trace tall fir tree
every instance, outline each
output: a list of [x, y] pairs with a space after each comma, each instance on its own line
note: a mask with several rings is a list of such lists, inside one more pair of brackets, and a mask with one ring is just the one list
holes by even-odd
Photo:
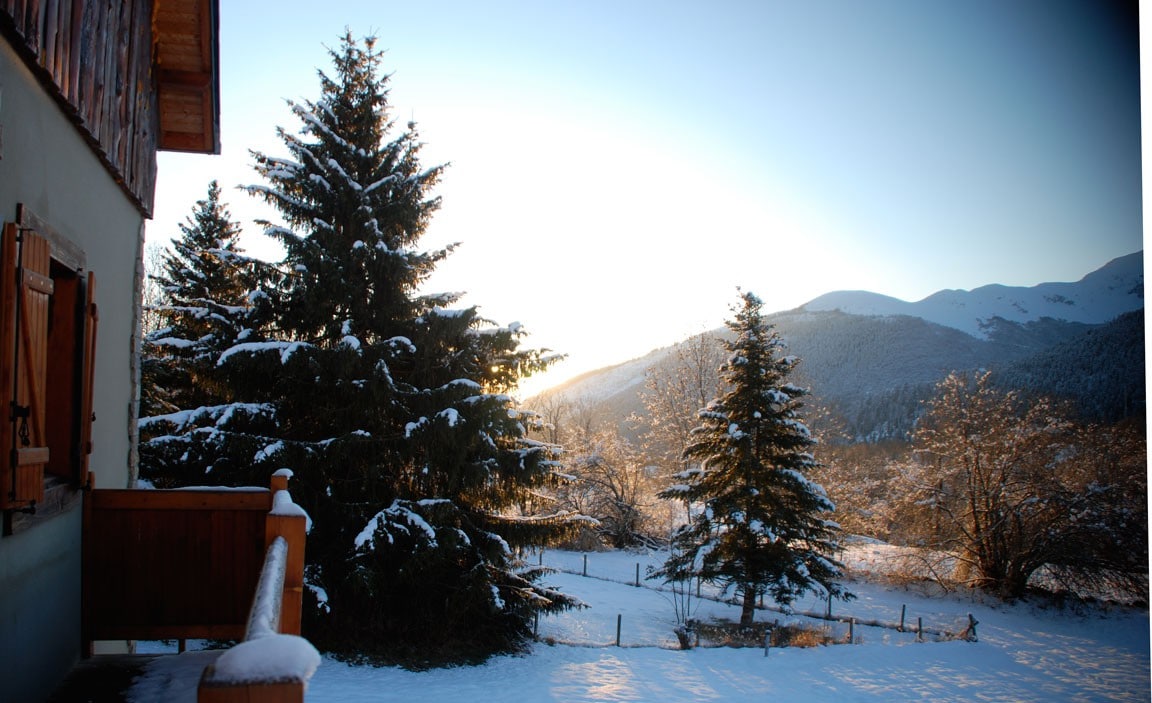
[[533, 614], [571, 607], [575, 601], [536, 582], [542, 573], [517, 559], [523, 547], [545, 544], [570, 532], [575, 518], [568, 514], [524, 515], [517, 507], [539, 499], [540, 489], [556, 481], [554, 449], [526, 438], [528, 416], [518, 412], [509, 394], [523, 376], [545, 369], [553, 358], [541, 350], [520, 349], [524, 331], [517, 325], [499, 327], [479, 316], [475, 307], [452, 309], [460, 294], [420, 294], [420, 287], [453, 247], [429, 251], [416, 248], [441, 200], [431, 194], [445, 167], [423, 168], [414, 123], [399, 131], [389, 115], [388, 76], [379, 72], [380, 55], [372, 38], [357, 43], [348, 32], [330, 53], [334, 73], [320, 73], [320, 99], [290, 104], [303, 126], [297, 135], [278, 129], [289, 157], [253, 153], [264, 183], [247, 187], [279, 211], [281, 223], [262, 223], [284, 248], [283, 277], [272, 296], [274, 334], [265, 340], [237, 345], [220, 356], [252, 400], [275, 406], [277, 437], [258, 453], [260, 463], [294, 469], [293, 496], [312, 516], [307, 572], [310, 590], [305, 622], [310, 638], [336, 653], [416, 661], [451, 660], [516, 649], [527, 639]]
[[142, 349], [142, 375], [140, 469], [141, 477], [160, 487], [200, 484], [239, 484], [252, 482], [247, 460], [253, 440], [247, 434], [266, 423], [271, 408], [238, 402], [230, 380], [216, 363], [221, 352], [252, 336], [266, 310], [261, 287], [266, 266], [246, 256], [239, 244], [240, 230], [222, 201], [218, 182], [210, 182], [206, 198], [198, 201], [160, 262], [161, 270], [153, 277], [158, 285], [159, 300], [153, 311], [160, 325], [144, 337]]
[[741, 626], [752, 624], [757, 598], [764, 593], [786, 608], [796, 597], [810, 591], [843, 598], [847, 594], [837, 582], [841, 567], [833, 558], [837, 525], [822, 517], [834, 508], [821, 487], [806, 476], [818, 464], [809, 450], [816, 444], [799, 413], [806, 390], [785, 381], [799, 360], [780, 354], [784, 343], [762, 316], [760, 299], [745, 291], [733, 320], [726, 322], [735, 339], [725, 343], [729, 356], [720, 371], [725, 392], [700, 411], [701, 425], [693, 430], [694, 440], [685, 450], [685, 457], [699, 464], [678, 475], [680, 482], [659, 494], [666, 499], [684, 501], [690, 506], [690, 520], [674, 536], [672, 554], [656, 575], [675, 582], [698, 578], [735, 590], [742, 602]]

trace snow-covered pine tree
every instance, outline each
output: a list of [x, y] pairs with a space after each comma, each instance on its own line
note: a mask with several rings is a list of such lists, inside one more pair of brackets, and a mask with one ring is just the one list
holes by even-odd
[[388, 76], [379, 74], [380, 55], [372, 38], [357, 43], [348, 32], [331, 54], [334, 75], [320, 74], [320, 99], [290, 104], [302, 124], [298, 135], [279, 129], [288, 157], [253, 154], [264, 183], [247, 188], [277, 209], [283, 224], [264, 223], [266, 232], [284, 245], [283, 280], [273, 301], [275, 335], [261, 344], [239, 344], [221, 356], [221, 365], [248, 367], [249, 395], [276, 406], [279, 442], [270, 442], [260, 459], [294, 469], [293, 496], [312, 516], [307, 572], [317, 608], [306, 607], [305, 624], [311, 639], [327, 649], [351, 655], [425, 661], [478, 656], [517, 648], [528, 635], [533, 613], [571, 607], [572, 599], [536, 584], [540, 573], [517, 560], [519, 550], [560, 538], [570, 530], [574, 516], [561, 514], [527, 516], [520, 507], [539, 502], [540, 488], [556, 480], [552, 447], [527, 440], [525, 422], [508, 394], [522, 377], [547, 367], [553, 358], [541, 350], [520, 350], [521, 326], [498, 327], [478, 316], [476, 308], [451, 309], [461, 294], [422, 295], [418, 289], [453, 247], [425, 252], [416, 248], [440, 202], [432, 193], [444, 166], [423, 167], [414, 123], [399, 131], [389, 116]]
[[[221, 199], [217, 181], [210, 182], [206, 198], [197, 202], [191, 215], [179, 226], [180, 234], [161, 257], [161, 270], [155, 276], [160, 296], [154, 311], [160, 326], [143, 337], [142, 354], [140, 477], [159, 487], [199, 484], [235, 485], [252, 482], [249, 459], [254, 439], [247, 435], [267, 424], [270, 407], [238, 402], [230, 381], [216, 363], [221, 352], [253, 336], [262, 309], [260, 289], [264, 268], [260, 262], [245, 256], [238, 243], [240, 231]], [[261, 485], [267, 477], [256, 477]]]
[[841, 567], [832, 557], [838, 526], [821, 516], [834, 510], [822, 487], [812, 482], [807, 475], [817, 464], [809, 450], [815, 443], [799, 413], [805, 390], [785, 381], [798, 359], [777, 355], [784, 345], [761, 313], [762, 303], [753, 293], [743, 292], [741, 306], [727, 324], [735, 339], [725, 343], [730, 356], [720, 370], [726, 391], [699, 412], [702, 424], [693, 431], [694, 441], [685, 449], [685, 456], [700, 464], [678, 475], [680, 482], [659, 494], [664, 498], [690, 504], [690, 521], [675, 534], [672, 555], [655, 574], [675, 583], [697, 577], [735, 590], [742, 600], [741, 626], [751, 625], [758, 595], [767, 594], [785, 608], [800, 594], [810, 591], [844, 598], [847, 594], [837, 582]]

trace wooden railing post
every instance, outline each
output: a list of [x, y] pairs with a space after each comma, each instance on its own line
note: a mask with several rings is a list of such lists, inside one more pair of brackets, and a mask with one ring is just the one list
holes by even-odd
[[303, 510], [293, 503], [287, 489], [287, 484], [292, 472], [283, 468], [272, 476], [273, 506], [266, 519], [265, 546], [269, 546], [278, 537], [283, 537], [288, 545], [288, 553], [281, 610], [280, 633], [299, 635], [301, 631], [305, 537], [307, 517]]
[[271, 478], [270, 487], [273, 494], [279, 490], [288, 490], [288, 481], [292, 474], [290, 470], [282, 469], [274, 473]]
[[[308, 518], [305, 512], [293, 502], [286, 487], [292, 471], [281, 469], [271, 478], [272, 505], [265, 519], [266, 557], [256, 597], [253, 602], [245, 641], [226, 652], [204, 669], [197, 691], [197, 703], [244, 703], [267, 702], [303, 703], [306, 682], [320, 663], [320, 654], [299, 636], [301, 627], [305, 538]], [[274, 598], [281, 568], [283, 570], [278, 633], [268, 632], [277, 620], [264, 596]], [[283, 657], [286, 645], [293, 652], [293, 656]], [[267, 612], [269, 616], [266, 622], [260, 618]], [[274, 671], [281, 666], [288, 667], [282, 671]], [[253, 665], [253, 657], [260, 661]]]

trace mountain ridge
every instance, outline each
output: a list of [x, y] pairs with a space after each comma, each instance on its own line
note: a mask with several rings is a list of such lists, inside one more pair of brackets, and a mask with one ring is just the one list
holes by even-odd
[[1033, 322], [1045, 317], [1072, 322], [1103, 324], [1124, 313], [1143, 308], [1143, 251], [1114, 259], [1075, 282], [1048, 282], [1029, 287], [1017, 287], [991, 283], [971, 290], [943, 289], [915, 302], [904, 301], [894, 297], [867, 291], [835, 291], [819, 296], [797, 309], [812, 311], [838, 310], [850, 314], [876, 316], [907, 315], [957, 329], [979, 338], [988, 338], [987, 325], [996, 318], [1019, 323]]
[[[828, 294], [797, 308], [766, 315], [792, 353], [801, 359], [796, 380], [812, 388], [814, 402], [838, 412], [851, 436], [868, 439], [901, 436], [911, 429], [920, 401], [929, 396], [935, 383], [952, 371], [1013, 368], [1016, 364], [1031, 362], [1030, 372], [1011, 375], [1017, 382], [1038, 384], [1038, 390], [1066, 388], [1066, 384], [1041, 384], [1045, 371], [1036, 369], [1051, 349], [1074, 349], [1119, 318], [1143, 309], [1143, 252], [1116, 259], [1074, 283], [1045, 283], [1029, 288], [992, 285], [969, 291], [941, 291], [915, 304], [876, 294]], [[595, 407], [603, 417], [620, 422], [643, 409], [640, 396], [647, 370], [671, 359], [678, 345], [673, 344], [625, 362], [581, 375], [535, 397], [557, 397]], [[1143, 399], [1143, 358], [1136, 362], [1129, 355], [1118, 361], [1100, 360], [1123, 365], [1123, 373], [1110, 375], [1111, 383], [1125, 383], [1124, 376], [1140, 376], [1126, 388], [1107, 392]], [[1129, 346], [1143, 346], [1143, 325], [1118, 325]], [[887, 308], [867, 307], [879, 300], [901, 303]], [[938, 321], [905, 312], [914, 311], [937, 317]], [[725, 328], [704, 333], [722, 337]], [[878, 309], [906, 311], [879, 315]]]

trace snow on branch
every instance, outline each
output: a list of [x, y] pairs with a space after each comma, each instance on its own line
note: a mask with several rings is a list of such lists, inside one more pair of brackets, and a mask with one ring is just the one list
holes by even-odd
[[[307, 131], [319, 136], [323, 136], [328, 138], [343, 148], [350, 151], [354, 150], [353, 146], [323, 123], [315, 113], [296, 103], [290, 101], [289, 105], [292, 111], [305, 123]], [[331, 110], [326, 110], [331, 115]]]
[[265, 342], [246, 342], [237, 344], [222, 352], [217, 361], [217, 366], [222, 366], [228, 359], [237, 354], [254, 354], [269, 351], [280, 351], [281, 364], [286, 364], [293, 354], [297, 351], [304, 348], [310, 348], [314, 345], [303, 342], [293, 341], [267, 341]]
[[274, 167], [294, 172], [297, 171], [303, 167], [301, 163], [291, 160], [279, 157], [264, 156], [264, 161]]
[[405, 506], [401, 500], [395, 500], [390, 507], [379, 512], [371, 518], [354, 539], [354, 545], [357, 549], [366, 548], [370, 550], [375, 547], [376, 534], [378, 530], [382, 531], [387, 538], [389, 543], [393, 543], [393, 534], [388, 530], [389, 526], [411, 533], [409, 527], [414, 528], [426, 535], [428, 547], [435, 547], [437, 543], [435, 530], [419, 514]]
[[174, 337], [164, 337], [156, 339], [146, 339], [149, 344], [159, 347], [167, 347], [177, 349], [187, 349], [197, 346], [201, 340], [192, 340]]
[[269, 200], [278, 200], [289, 205], [302, 209], [307, 209], [308, 206], [302, 201], [278, 190], [264, 185], [250, 185], [242, 187], [251, 195], [260, 195]]
[[367, 194], [380, 187], [393, 182], [396, 180], [396, 174], [391, 174], [376, 181], [365, 187], [364, 186], [363, 192]]
[[217, 426], [224, 426], [238, 411], [251, 416], [262, 416], [269, 417], [274, 414], [275, 409], [273, 405], [265, 403], [232, 403], [214, 406], [205, 406], [193, 409], [182, 410], [172, 413], [141, 418], [138, 422], [140, 429], [144, 429], [163, 424], [170, 424], [175, 427], [177, 432], [181, 432], [197, 424], [206, 420]]

